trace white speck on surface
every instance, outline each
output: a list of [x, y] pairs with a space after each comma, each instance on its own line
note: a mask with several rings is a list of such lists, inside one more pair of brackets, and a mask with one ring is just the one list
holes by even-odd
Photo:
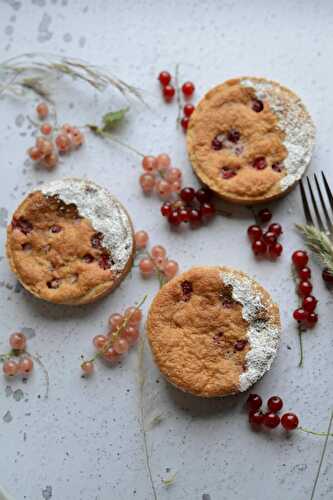
[[47, 196], [58, 196], [64, 202], [68, 204], [75, 204], [78, 210], [80, 215], [88, 219], [96, 231], [104, 234], [103, 246], [108, 249], [114, 262], [111, 266], [112, 271], [122, 272], [126, 265], [133, 251], [133, 239], [131, 223], [127, 214], [121, 204], [105, 189], [90, 181], [76, 178], [66, 178], [64, 179], [55, 181], [44, 186], [40, 191]]
[[280, 329], [269, 321], [262, 320], [258, 320], [258, 312], [265, 310], [260, 296], [256, 291], [254, 287], [255, 283], [252, 279], [243, 277], [242, 279], [230, 272], [224, 270], [221, 274], [221, 278], [224, 283], [232, 286], [232, 298], [243, 306], [242, 311], [243, 318], [249, 323], [247, 337], [250, 345], [250, 349], [246, 355], [246, 371], [241, 374], [240, 379], [240, 392], [245, 391], [262, 377], [265, 372], [269, 370], [277, 352], [280, 335]]
[[267, 99], [274, 114], [277, 116], [279, 128], [286, 134], [283, 143], [288, 153], [284, 163], [287, 173], [280, 182], [281, 191], [286, 190], [302, 177], [311, 160], [315, 139], [315, 126], [310, 116], [301, 100], [295, 95], [288, 94], [287, 100], [279, 84], [275, 82], [269, 82], [259, 81], [250, 78], [246, 78], [241, 81], [241, 86], [253, 88], [258, 99], [263, 100]]

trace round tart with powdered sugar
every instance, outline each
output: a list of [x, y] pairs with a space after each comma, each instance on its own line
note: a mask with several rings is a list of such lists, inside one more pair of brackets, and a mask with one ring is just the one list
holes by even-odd
[[116, 198], [105, 189], [88, 180], [73, 178], [65, 178], [42, 186], [28, 195], [16, 210], [7, 231], [7, 254], [12, 269], [23, 286], [35, 296], [48, 301], [61, 304], [84, 304], [92, 302], [112, 291], [128, 273], [131, 267], [135, 250], [132, 223], [126, 211]]
[[225, 267], [196, 267], [169, 281], [157, 294], [150, 308], [147, 324], [148, 336], [155, 361], [163, 375], [173, 384], [181, 390], [203, 397], [214, 397], [230, 395], [245, 391], [262, 377], [270, 368], [277, 351], [280, 335], [280, 321], [278, 305], [274, 304], [268, 292], [245, 273]]
[[288, 193], [304, 173], [311, 159], [315, 138], [315, 129], [312, 119], [299, 97], [287, 88], [276, 82], [254, 77], [244, 77], [227, 81], [209, 91], [199, 103], [191, 117], [187, 133], [187, 143], [189, 156], [194, 170], [202, 182], [227, 201], [242, 204], [252, 204], [270, 201]]

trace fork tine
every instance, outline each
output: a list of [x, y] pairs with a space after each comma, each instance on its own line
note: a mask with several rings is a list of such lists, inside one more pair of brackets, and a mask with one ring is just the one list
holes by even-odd
[[325, 188], [328, 198], [332, 211], [333, 209], [333, 196], [328, 184], [326, 177], [323, 171], [321, 171], [322, 176]]
[[316, 183], [317, 190], [320, 200], [322, 208], [323, 211], [325, 216], [329, 232], [332, 232], [333, 226], [326, 207], [322, 194], [318, 180], [317, 176], [318, 175], [314, 174], [315, 183]]
[[322, 231], [325, 229], [319, 212], [317, 205], [316, 199], [315, 199], [311, 184], [310, 183], [309, 177], [307, 175], [307, 182], [310, 194], [310, 195], [313, 205], [317, 220], [318, 220], [319, 229]]
[[300, 180], [299, 183], [300, 187], [303, 206], [305, 217], [307, 224], [312, 225], [314, 225], [312, 216], [310, 210], [308, 202], [306, 196], [302, 180]]

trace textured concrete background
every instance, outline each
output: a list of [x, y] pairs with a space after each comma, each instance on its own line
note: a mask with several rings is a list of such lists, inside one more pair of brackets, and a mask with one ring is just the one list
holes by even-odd
[[[29, 349], [41, 356], [50, 376], [49, 398], [44, 400], [45, 378], [38, 366], [29, 382], [0, 380], [0, 482], [18, 500], [105, 500], [152, 499], [145, 461], [139, 415], [138, 356], [135, 348], [121, 365], [111, 369], [99, 364], [96, 375], [90, 380], [80, 379], [80, 355], [92, 352], [91, 337], [105, 330], [108, 315], [133, 303], [147, 291], [151, 300], [158, 287], [156, 281], [142, 282], [136, 269], [113, 295], [93, 306], [73, 308], [58, 307], [39, 302], [18, 287], [4, 257], [5, 227], [9, 216], [25, 194], [40, 182], [68, 175], [86, 176], [107, 187], [127, 205], [136, 227], [148, 230], [154, 243], [163, 243], [184, 270], [194, 264], [224, 264], [241, 268], [259, 279], [281, 306], [284, 327], [280, 353], [271, 371], [255, 389], [265, 397], [277, 393], [285, 399], [285, 407], [298, 413], [304, 426], [325, 431], [332, 402], [332, 298], [319, 278], [319, 267], [313, 262], [315, 294], [319, 297], [320, 324], [304, 337], [305, 367], [298, 368], [298, 340], [291, 314], [296, 302], [289, 266], [291, 251], [302, 245], [292, 226], [303, 219], [298, 191], [274, 206], [274, 218], [284, 225], [284, 254], [278, 263], [255, 262], [244, 234], [251, 219], [246, 211], [234, 211], [231, 219], [217, 217], [211, 225], [196, 231], [171, 232], [160, 217], [158, 199], [144, 199], [138, 187], [139, 159], [131, 153], [90, 136], [85, 147], [68, 157], [52, 174], [34, 169], [26, 160], [25, 150], [33, 143], [26, 114], [33, 115], [33, 99], [1, 99], [0, 144], [0, 285], [0, 352], [6, 351], [8, 334], [24, 327], [30, 338]], [[311, 170], [325, 169], [333, 183], [332, 119], [333, 99], [333, 73], [330, 68], [333, 31], [333, 3], [328, 1], [175, 1], [130, 1], [0, 0], [0, 60], [28, 51], [49, 51], [81, 57], [110, 67], [115, 74], [143, 88], [154, 112], [134, 106], [118, 136], [145, 153], [169, 152], [189, 183], [196, 184], [186, 157], [183, 134], [175, 128], [176, 105], [163, 105], [155, 75], [164, 68], [174, 71], [175, 63], [181, 63], [181, 80], [193, 79], [197, 86], [197, 96], [226, 78], [247, 74], [274, 78], [296, 90], [308, 105], [318, 129], [316, 151]], [[323, 440], [297, 432], [288, 438], [280, 431], [258, 434], [249, 430], [243, 405], [246, 395], [207, 402], [182, 394], [162, 381], [146, 348], [147, 381], [143, 395], [153, 479], [160, 499], [223, 500], [302, 500], [309, 499]], [[97, 97], [90, 89], [64, 81], [57, 86], [56, 99], [60, 120], [81, 124], [98, 120], [102, 113], [121, 103], [119, 98], [107, 93]], [[333, 447], [330, 441], [315, 498], [333, 499]], [[162, 481], [176, 474], [175, 483], [167, 489]], [[161, 416], [161, 422], [155, 428], [148, 425], [155, 416]]]

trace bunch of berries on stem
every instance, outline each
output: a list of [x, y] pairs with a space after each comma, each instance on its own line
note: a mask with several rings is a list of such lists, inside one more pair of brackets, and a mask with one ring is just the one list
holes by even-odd
[[9, 344], [11, 348], [10, 352], [0, 355], [0, 360], [3, 361], [3, 372], [5, 376], [9, 377], [13, 377], [17, 375], [28, 376], [32, 372], [33, 368], [33, 361], [31, 357], [26, 350], [27, 340], [25, 335], [21, 333], [17, 332], [10, 335], [9, 340]]
[[161, 207], [161, 215], [166, 218], [171, 226], [178, 226], [182, 223], [189, 223], [192, 228], [197, 226], [201, 223], [209, 220], [215, 215], [216, 211], [215, 205], [212, 202], [212, 192], [207, 188], [200, 188], [197, 190], [191, 187], [185, 187], [180, 192], [177, 200], [173, 201], [166, 201]]
[[252, 243], [252, 251], [257, 256], [268, 256], [273, 259], [280, 257], [283, 251], [283, 246], [278, 241], [278, 240], [282, 233], [282, 226], [278, 223], [274, 222], [269, 225], [266, 231], [263, 231], [263, 225], [271, 221], [272, 217], [272, 213], [268, 208], [260, 210], [257, 215], [253, 212], [257, 223], [248, 227], [247, 232], [249, 238]]
[[171, 158], [166, 153], [162, 153], [157, 156], [144, 156], [142, 162], [142, 166], [144, 173], [140, 176], [139, 181], [142, 189], [145, 194], [157, 193], [162, 199], [167, 199], [174, 193], [178, 193], [182, 187], [182, 173], [179, 168], [173, 167], [171, 163]]

